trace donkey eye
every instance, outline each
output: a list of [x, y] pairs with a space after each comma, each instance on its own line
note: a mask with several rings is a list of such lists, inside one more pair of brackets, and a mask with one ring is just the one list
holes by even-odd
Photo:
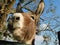
[[33, 18], [35, 17], [31, 16], [32, 19], [35, 19]]
[[16, 20], [19, 20], [20, 18], [21, 17], [16, 17]]

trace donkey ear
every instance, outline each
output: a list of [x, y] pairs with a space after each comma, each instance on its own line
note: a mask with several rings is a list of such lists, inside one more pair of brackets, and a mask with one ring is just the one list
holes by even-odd
[[40, 0], [39, 4], [35, 13], [37, 15], [41, 14], [40, 15], [43, 13], [44, 9], [44, 1], [42, 0]]

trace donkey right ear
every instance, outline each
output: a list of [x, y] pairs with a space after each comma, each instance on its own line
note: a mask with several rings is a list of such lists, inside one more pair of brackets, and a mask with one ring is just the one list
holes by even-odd
[[39, 4], [35, 13], [37, 15], [41, 14], [39, 15], [41, 15], [44, 10], [44, 1], [42, 0], [40, 0]]

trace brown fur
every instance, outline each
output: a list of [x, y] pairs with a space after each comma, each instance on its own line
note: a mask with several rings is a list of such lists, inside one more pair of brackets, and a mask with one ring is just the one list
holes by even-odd
[[[24, 19], [24, 24], [22, 29], [20, 28], [15, 28], [13, 32], [13, 35], [15, 38], [16, 39], [20, 42], [22, 42], [28, 44], [32, 44], [32, 42], [35, 36], [36, 32], [36, 28], [35, 21], [28, 15], [30, 14], [24, 13], [20, 13], [23, 15]], [[13, 23], [14, 23], [14, 22], [13, 21]]]

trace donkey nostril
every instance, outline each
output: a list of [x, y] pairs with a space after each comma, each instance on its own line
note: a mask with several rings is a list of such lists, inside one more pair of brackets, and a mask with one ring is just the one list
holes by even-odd
[[20, 17], [16, 17], [16, 20], [20, 20]]

